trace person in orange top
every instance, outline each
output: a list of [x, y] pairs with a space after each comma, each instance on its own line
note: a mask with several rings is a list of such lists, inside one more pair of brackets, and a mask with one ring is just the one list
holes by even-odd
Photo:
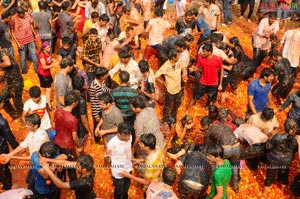
[[129, 6], [123, 6], [122, 9], [123, 14], [122, 15], [120, 18], [119, 22], [121, 31], [125, 31], [127, 26], [131, 25], [135, 26], [139, 25], [139, 22], [134, 20], [135, 19], [132, 19], [130, 15], [131, 9]]

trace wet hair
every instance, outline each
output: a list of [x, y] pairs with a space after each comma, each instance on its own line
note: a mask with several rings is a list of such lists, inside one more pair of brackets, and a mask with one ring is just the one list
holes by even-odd
[[169, 167], [165, 167], [163, 170], [162, 174], [162, 178], [164, 183], [170, 186], [172, 186], [176, 180], [176, 173], [174, 168]]
[[211, 43], [204, 43], [202, 47], [202, 50], [204, 50], [208, 52], [211, 52], [212, 54], [213, 50], [213, 47]]
[[274, 57], [281, 56], [280, 52], [277, 52], [279, 51], [273, 48], [268, 54], [270, 57]]
[[227, 43], [225, 42], [220, 42], [217, 47], [222, 50], [225, 51], [229, 49], [229, 47]]
[[71, 3], [68, 1], [64, 1], [61, 6], [62, 10], [65, 11], [71, 6]]
[[131, 133], [132, 128], [131, 127], [128, 123], [124, 122], [123, 122], [119, 124], [118, 127], [118, 133], [121, 134], [125, 134], [130, 135]]
[[83, 77], [78, 74], [76, 75], [72, 78], [72, 85], [73, 89], [75, 89], [81, 91], [83, 87], [85, 82]]
[[122, 13], [130, 12], [131, 8], [128, 6], [123, 6], [122, 9]]
[[176, 58], [178, 54], [178, 51], [175, 49], [171, 49], [168, 54], [168, 58], [171, 59]]
[[219, 145], [215, 145], [211, 146], [208, 146], [207, 150], [207, 154], [211, 155], [215, 157], [223, 157], [223, 150], [221, 146]]
[[67, 43], [67, 45], [71, 45], [72, 43], [71, 39], [68, 37], [66, 36], [62, 38], [62, 45], [66, 45]]
[[175, 42], [175, 46], [177, 46], [181, 48], [187, 49], [187, 46], [185, 40], [182, 38], [178, 38]]
[[37, 98], [41, 96], [41, 91], [40, 87], [36, 86], [32, 86], [29, 90], [29, 96], [33, 98]]
[[235, 37], [231, 37], [229, 40], [229, 43], [233, 44], [235, 46], [240, 46], [241, 47], [240, 41], [239, 41], [238, 37], [234, 36]]
[[285, 132], [289, 133], [296, 128], [297, 128], [296, 122], [292, 119], [288, 118], [285, 120], [284, 127]]
[[42, 157], [50, 158], [54, 158], [58, 153], [59, 149], [57, 145], [52, 142], [48, 141], [50, 142], [46, 142], [42, 144], [39, 150], [39, 154], [40, 153]]
[[149, 63], [145, 60], [143, 59], [139, 61], [138, 66], [140, 70], [141, 73], [144, 73], [149, 72]]
[[194, 36], [190, 34], [188, 34], [182, 38], [185, 40], [183, 41], [190, 42], [194, 41]]
[[131, 56], [128, 50], [123, 48], [118, 52], [118, 54], [119, 58], [123, 58], [124, 59], [132, 57]]
[[109, 22], [109, 18], [107, 14], [103, 14], [98, 18], [102, 21], [105, 22]]
[[98, 30], [95, 28], [91, 28], [89, 32], [90, 35], [98, 35]]
[[133, 26], [130, 26], [130, 25], [126, 27], [126, 33], [130, 31], [130, 30], [134, 30]]
[[274, 117], [274, 112], [272, 108], [265, 108], [262, 112], [262, 117], [268, 121], [273, 119]]
[[174, 117], [170, 116], [166, 118], [165, 121], [168, 125], [169, 127], [170, 129], [172, 125], [176, 123], [176, 119]]
[[225, 122], [228, 115], [228, 109], [224, 108], [220, 108], [218, 112], [218, 117], [221, 121]]
[[270, 41], [278, 41], [279, 39], [277, 35], [273, 33], [271, 33], [270, 36]]
[[181, 122], [181, 123], [184, 127], [189, 121], [193, 119], [190, 115], [186, 115], [182, 117]]
[[209, 126], [212, 122], [211, 118], [208, 116], [204, 116], [200, 121], [200, 125], [203, 126], [208, 125]]
[[103, 104], [108, 104], [113, 102], [113, 100], [112, 96], [108, 93], [103, 93], [102, 95], [101, 93], [98, 97], [99, 101], [103, 101], [105, 103]]
[[198, 14], [198, 10], [196, 8], [192, 8], [190, 9], [194, 16], [195, 15], [197, 18]]
[[277, 17], [277, 13], [275, 12], [270, 12], [269, 14], [268, 12], [268, 17], [274, 19], [278, 18]]
[[62, 59], [60, 63], [60, 68], [63, 69], [69, 66], [73, 66], [74, 64], [73, 58], [72, 60], [70, 57], [66, 57]]
[[222, 41], [222, 40], [219, 34], [217, 33], [212, 33], [210, 36], [210, 41], [213, 43], [217, 43], [221, 41]]
[[89, 173], [90, 171], [93, 177], [95, 175], [94, 162], [93, 158], [89, 154], [85, 154], [80, 156], [77, 158], [77, 161], [83, 169], [86, 169]]
[[145, 146], [150, 148], [150, 150], [154, 150], [156, 146], [156, 138], [154, 134], [150, 133], [146, 134], [142, 134], [140, 137], [140, 142], [142, 142]]
[[244, 119], [241, 117], [237, 117], [234, 122], [235, 125], [238, 126], [239, 126], [245, 123]]
[[97, 12], [93, 12], [92, 11], [91, 16], [92, 19], [99, 18], [99, 13]]
[[107, 72], [109, 72], [107, 68], [103, 67], [100, 67], [96, 69], [95, 74], [95, 78], [98, 79], [102, 78], [103, 77], [109, 73]]
[[131, 100], [131, 104], [134, 108], [138, 108], [143, 109], [146, 107], [145, 102], [143, 97], [139, 96]]
[[64, 100], [65, 106], [69, 106], [73, 104], [74, 103], [79, 101], [79, 95], [77, 93], [73, 92], [67, 92], [64, 96]]
[[37, 127], [40, 127], [41, 121], [41, 119], [39, 115], [35, 113], [31, 113], [33, 114], [26, 115], [25, 118], [26, 123], [28, 123], [34, 126], [37, 125], [39, 126]]
[[130, 74], [126, 71], [120, 71], [119, 76], [120, 79], [122, 83], [128, 83], [130, 78]]
[[0, 92], [0, 103], [9, 99], [9, 91], [5, 88], [3, 87]]
[[274, 75], [274, 70], [270, 68], [265, 68], [261, 71], [260, 78], [268, 77], [272, 75]]
[[24, 8], [20, 7], [17, 7], [16, 9], [16, 13], [21, 14], [25, 14], [25, 12]]
[[44, 1], [39, 1], [38, 4], [39, 9], [42, 10], [46, 10], [48, 6], [48, 4]]
[[185, 17], [189, 16], [193, 16], [194, 14], [195, 13], [191, 10], [187, 10], [185, 13]]
[[160, 8], [156, 8], [154, 12], [155, 16], [158, 17], [163, 17], [164, 13], [163, 9]]
[[218, 116], [218, 113], [219, 109], [214, 105], [209, 105], [208, 108], [208, 115], [212, 120], [216, 120]]

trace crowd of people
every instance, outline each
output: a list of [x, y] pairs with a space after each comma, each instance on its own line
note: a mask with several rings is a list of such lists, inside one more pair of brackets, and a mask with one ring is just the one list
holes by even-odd
[[[19, 144], [6, 119], [0, 113], [0, 179], [4, 192], [0, 196], [17, 198], [17, 194], [39, 199], [60, 198], [61, 189], [75, 190], [76, 199], [91, 199], [97, 197], [94, 190], [94, 175], [101, 175], [95, 168], [93, 157], [84, 150], [86, 144], [104, 145], [105, 149], [103, 162], [111, 172], [114, 189], [113, 196], [117, 199], [127, 198], [130, 185], [134, 182], [141, 184], [145, 198], [228, 198], [227, 188], [229, 184], [237, 194], [239, 190], [241, 160], [245, 160], [250, 170], [256, 170], [264, 164], [267, 172], [262, 193], [267, 194], [274, 183], [278, 182], [285, 193], [288, 187], [295, 197], [300, 197], [299, 173], [293, 183], [289, 183], [289, 171], [296, 152], [300, 149], [300, 89], [291, 93], [297, 77], [300, 55], [300, 25], [286, 31], [288, 18], [300, 15], [293, 1], [280, 1], [278, 5], [270, 0], [261, 0], [258, 15], [258, 24], [252, 35], [253, 57], [249, 57], [245, 52], [238, 36], [227, 38], [220, 30], [220, 26], [230, 26], [235, 24], [230, 9], [231, 1], [223, 0], [221, 6], [212, 0], [204, 0], [195, 7], [185, 0], [129, 0], [117, 1], [113, 0], [37, 1], [12, 1], [1, 1], [0, 40], [0, 106], [12, 120], [19, 120], [27, 129], [28, 135]], [[224, 105], [228, 90], [236, 95], [240, 81], [249, 81], [247, 94], [248, 102], [246, 113], [242, 117]], [[30, 162], [26, 181], [29, 190], [21, 189], [17, 192], [13, 189], [10, 163], [13, 159]], [[33, 70], [40, 84], [28, 87], [29, 99], [23, 99], [24, 78], [29, 70]], [[192, 85], [192, 97], [184, 109], [185, 115], [179, 119], [178, 109], [182, 104], [186, 84]], [[246, 23], [252, 23], [251, 18], [254, 8], [254, 0], [241, 0], [241, 19], [248, 5], [250, 9]], [[203, 106], [209, 113], [198, 121], [192, 118], [196, 106]], [[291, 106], [281, 130], [275, 114]], [[262, 69], [257, 79], [249, 80], [263, 63], [268, 63], [268, 67]], [[191, 54], [191, 44], [196, 43], [197, 55]], [[162, 108], [162, 118], [155, 112], [157, 107]], [[158, 68], [148, 61], [154, 57]], [[207, 98], [205, 106], [196, 102]], [[177, 179], [178, 193], [172, 187]], [[197, 131], [197, 138], [191, 136], [191, 131]], [[280, 40], [278, 31], [285, 32]], [[201, 129], [194, 129], [196, 123], [200, 124]], [[146, 41], [146, 47], [142, 47], [142, 41]], [[55, 88], [55, 100], [51, 93]], [[21, 155], [26, 149], [28, 156]], [[168, 32], [175, 32], [170, 36], [166, 36]], [[275, 103], [277, 108], [269, 107]], [[275, 96], [276, 102], [270, 102]], [[59, 70], [52, 70], [59, 65]]]

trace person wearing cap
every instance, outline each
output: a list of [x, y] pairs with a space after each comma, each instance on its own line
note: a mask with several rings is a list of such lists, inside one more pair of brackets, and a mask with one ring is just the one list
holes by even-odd
[[54, 61], [53, 60], [51, 54], [51, 45], [49, 41], [46, 41], [42, 43], [42, 49], [38, 56], [38, 70], [37, 72], [40, 83], [40, 87], [45, 90], [46, 95], [47, 103], [50, 108], [52, 107], [51, 102], [51, 86], [53, 82], [53, 78], [52, 78], [50, 69], [53, 67], [58, 65], [58, 63]]

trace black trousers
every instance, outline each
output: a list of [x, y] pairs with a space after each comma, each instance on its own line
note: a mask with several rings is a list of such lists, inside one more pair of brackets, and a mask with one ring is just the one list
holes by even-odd
[[2, 182], [3, 186], [3, 190], [7, 190], [11, 189], [12, 185], [12, 176], [9, 168], [10, 164], [11, 163], [8, 163], [4, 165], [0, 164], [0, 181]]
[[253, 13], [255, 4], [255, 0], [243, 0], [241, 4], [241, 15], [245, 15], [244, 14], [246, 10], [248, 5], [249, 5], [249, 9], [250, 9], [248, 14], [247, 19], [250, 19]]
[[130, 185], [130, 180], [129, 178], [125, 178], [125, 177], [121, 179], [118, 179], [113, 177], [114, 193], [114, 198], [117, 199], [128, 199], [128, 192]]
[[183, 93], [182, 89], [181, 91], [176, 94], [173, 95], [166, 91], [166, 97], [163, 112], [163, 117], [165, 121], [169, 116], [170, 116], [175, 119], [176, 119], [178, 108], [180, 107], [182, 99]]
[[4, 106], [4, 110], [14, 119], [15, 119], [21, 116], [23, 109], [22, 93], [23, 89], [23, 83], [18, 85], [12, 86], [8, 86], [10, 97], [13, 101], [13, 106], [10, 101], [11, 100], [6, 100]]
[[[66, 171], [68, 172], [68, 176], [71, 182], [72, 181], [73, 181], [77, 179], [76, 173], [76, 169], [74, 168], [69, 168], [67, 169], [63, 169], [63, 171], [62, 172], [57, 174], [57, 175], [60, 179], [65, 180], [66, 176]], [[76, 158], [75, 151], [73, 150], [71, 150], [63, 148], [60, 147], [60, 150], [61, 154], [65, 154], [68, 158], [66, 159], [69, 161], [74, 161], [76, 160], [75, 156]]]
[[253, 48], [253, 60], [255, 67], [256, 70], [259, 65], [260, 67], [260, 65], [265, 57], [267, 56], [267, 50], [262, 50], [258, 48]]

